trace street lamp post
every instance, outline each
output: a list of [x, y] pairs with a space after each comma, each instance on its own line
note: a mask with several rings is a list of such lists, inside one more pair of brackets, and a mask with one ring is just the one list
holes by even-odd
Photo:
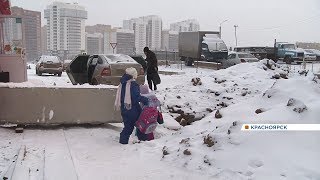
[[235, 36], [236, 44], [236, 48], [238, 46], [237, 37], [237, 31], [238, 25], [234, 25], [235, 31]]
[[220, 23], [219, 29], [220, 35], [219, 34], [221, 40], [222, 37], [222, 33], [221, 35], [222, 31], [222, 24], [228, 21], [229, 20], [224, 20], [224, 21]]

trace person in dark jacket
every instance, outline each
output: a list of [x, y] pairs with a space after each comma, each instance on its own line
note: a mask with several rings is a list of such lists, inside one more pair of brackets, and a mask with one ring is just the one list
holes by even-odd
[[152, 85], [153, 83], [154, 90], [157, 90], [157, 86], [155, 86], [161, 82], [157, 82], [157, 78], [159, 77], [158, 72], [158, 64], [157, 59], [155, 53], [148, 49], [150, 48], [146, 47], [144, 49], [145, 56], [146, 54], [147, 70], [147, 78], [148, 84], [150, 89], [153, 90]]
[[124, 127], [120, 135], [119, 143], [124, 144], [128, 144], [129, 139], [134, 129], [135, 124], [138, 119], [140, 115], [142, 110], [140, 105], [139, 102], [141, 102], [145, 105], [148, 105], [148, 98], [144, 97], [140, 95], [140, 89], [138, 84], [135, 80], [137, 77], [137, 72], [135, 68], [128, 68], [125, 73], [122, 77], [120, 81], [120, 84], [118, 88], [115, 102], [115, 106], [117, 110], [121, 109], [121, 113], [124, 125]]

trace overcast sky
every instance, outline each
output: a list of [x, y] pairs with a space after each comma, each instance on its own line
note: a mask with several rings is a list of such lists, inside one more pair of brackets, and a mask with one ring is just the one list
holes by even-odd
[[[294, 42], [298, 41], [315, 42], [320, 42], [320, 0], [59, 0], [63, 2], [76, 2], [85, 7], [88, 12], [88, 16], [87, 25], [100, 24], [109, 24], [113, 26], [122, 26], [122, 20], [147, 15], [158, 15], [162, 18], [164, 28], [168, 28], [170, 23], [187, 19], [196, 19], [199, 21], [201, 30], [218, 30], [220, 22], [227, 20], [222, 26], [222, 37], [228, 46], [235, 46], [235, 39], [234, 26], [235, 24], [239, 26], [237, 30], [239, 46], [244, 46], [265, 45], [272, 46], [274, 40]], [[11, 0], [12, 6], [19, 6], [24, 8], [43, 12], [47, 5], [53, 2], [53, 0]]]

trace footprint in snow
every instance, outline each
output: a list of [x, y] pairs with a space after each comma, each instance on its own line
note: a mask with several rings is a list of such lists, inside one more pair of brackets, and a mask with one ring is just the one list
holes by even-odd
[[254, 173], [250, 171], [248, 171], [243, 175], [248, 176], [252, 176]]
[[257, 168], [261, 167], [265, 164], [260, 160], [250, 160], [248, 164], [250, 167]]

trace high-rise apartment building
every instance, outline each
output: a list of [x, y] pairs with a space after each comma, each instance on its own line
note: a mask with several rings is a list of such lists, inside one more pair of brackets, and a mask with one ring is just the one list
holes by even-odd
[[161, 49], [161, 40], [162, 22], [161, 18], [158, 16], [153, 15], [149, 16], [146, 16], [123, 21], [123, 29], [126, 29], [133, 30], [135, 34], [135, 43], [136, 53], [140, 54], [143, 53], [143, 48], [146, 46], [153, 50], [157, 50]]
[[116, 52], [122, 54], [130, 55], [134, 54], [135, 48], [135, 40], [134, 31], [130, 30], [121, 29], [117, 29], [116, 34], [117, 43]]
[[106, 32], [111, 30], [111, 25], [97, 24], [95, 25], [89, 26], [85, 26], [85, 30], [86, 32], [91, 34], [98, 33], [104, 34]]
[[296, 44], [299, 48], [308, 49], [315, 49], [320, 50], [320, 43], [310, 42], [297, 42]]
[[176, 52], [178, 51], [178, 44], [179, 36], [179, 32], [176, 31], [164, 30], [162, 32], [162, 43], [161, 50], [164, 50]]
[[85, 21], [87, 18], [87, 12], [84, 7], [77, 4], [78, 3], [69, 4], [71, 3], [54, 2], [46, 8], [44, 12], [44, 16], [47, 21], [47, 47], [49, 52], [53, 55], [57, 55], [64, 59], [69, 59], [85, 50]]
[[103, 54], [103, 35], [100, 33], [94, 33], [92, 34], [86, 33], [86, 52], [91, 55], [92, 54]]
[[47, 45], [47, 27], [45, 24], [42, 28], [41, 26], [41, 53], [42, 55], [46, 55], [48, 54]]
[[171, 31], [184, 32], [189, 32], [198, 31], [200, 30], [200, 26], [198, 21], [194, 19], [189, 19], [191, 20], [187, 20], [183, 21], [170, 24], [170, 29]]
[[22, 18], [24, 33], [23, 35], [25, 40], [26, 55], [27, 61], [33, 61], [37, 59], [41, 54], [41, 12], [33, 11], [14, 6], [14, 7], [11, 8], [12, 14], [16, 16], [20, 16]]
[[[102, 38], [100, 48], [101, 46], [101, 53], [104, 53], [104, 36], [105, 32], [108, 32], [112, 30], [111, 25], [97, 24], [96, 25], [88, 26], [85, 27], [85, 29], [86, 33], [91, 34], [95, 34], [97, 33], [102, 34]], [[99, 51], [100, 53], [100, 50]]]
[[152, 49], [159, 50], [161, 47], [161, 41], [162, 25], [162, 21], [160, 17], [156, 16], [145, 16], [147, 17], [143, 17], [145, 22], [147, 23], [147, 46]]
[[135, 45], [135, 53], [138, 54], [143, 54], [143, 50], [147, 45], [147, 24], [141, 19], [136, 19], [138, 20], [134, 20], [134, 27]]
[[[135, 48], [135, 35], [133, 30], [114, 28], [113, 29], [107, 32], [105, 32], [104, 37], [104, 53], [109, 54], [114, 53], [130, 55], [134, 54]], [[113, 47], [115, 47], [114, 51], [113, 48]]]

